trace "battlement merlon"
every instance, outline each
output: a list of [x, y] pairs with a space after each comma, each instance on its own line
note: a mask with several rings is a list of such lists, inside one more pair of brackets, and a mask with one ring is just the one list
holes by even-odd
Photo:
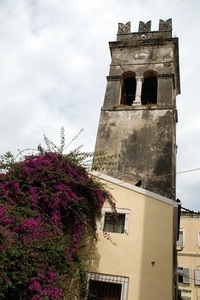
[[172, 38], [172, 19], [169, 19], [165, 21], [160, 19], [159, 22], [159, 30], [157, 31], [151, 31], [151, 21], [149, 21], [145, 23], [141, 21], [140, 20], [139, 25], [138, 32], [131, 33], [131, 22], [127, 22], [126, 24], [120, 23], [118, 23], [117, 41], [122, 41], [131, 39], [134, 40], [156, 39], [161, 38]]

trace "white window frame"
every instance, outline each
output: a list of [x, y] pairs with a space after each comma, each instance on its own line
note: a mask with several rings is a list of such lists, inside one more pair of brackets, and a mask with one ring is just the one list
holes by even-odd
[[199, 287], [200, 283], [200, 269], [194, 269], [194, 279], [195, 285], [198, 285]]
[[183, 288], [185, 289], [180, 289], [181, 291], [181, 298], [184, 300], [184, 299], [189, 300], [193, 299], [192, 298], [192, 290], [191, 289], [187, 289]]
[[178, 238], [177, 242], [177, 246], [180, 247], [184, 247], [185, 245], [185, 231], [182, 229], [179, 230], [179, 235], [181, 231], [182, 233], [182, 241], [181, 243]]
[[[186, 284], [190, 284], [191, 280], [190, 279], [190, 270], [189, 268], [181, 267], [179, 266], [177, 269], [177, 275], [182, 276], [183, 276], [183, 281], [182, 283]], [[181, 284], [181, 282], [178, 282], [178, 284]]]
[[[128, 234], [129, 232], [130, 215], [130, 209], [116, 208], [118, 214], [124, 214], [125, 216], [124, 233]], [[99, 231], [103, 231], [104, 228], [105, 216], [106, 213], [112, 213], [112, 211], [110, 207], [104, 207], [102, 208], [102, 212], [101, 219], [99, 225]], [[114, 231], [113, 233], [115, 233]], [[117, 234], [119, 234], [118, 232]]]
[[89, 281], [92, 280], [105, 282], [112, 283], [121, 284], [122, 288], [121, 291], [121, 295], [120, 300], [128, 300], [128, 289], [129, 279], [130, 278], [121, 276], [105, 274], [89, 272], [86, 272], [86, 277], [88, 284], [88, 289], [89, 287]]
[[197, 236], [198, 243], [198, 247], [200, 247], [200, 230], [198, 230], [198, 238]]

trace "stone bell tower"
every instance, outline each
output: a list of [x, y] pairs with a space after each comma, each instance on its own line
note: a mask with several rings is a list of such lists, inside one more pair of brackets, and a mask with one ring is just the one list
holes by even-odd
[[140, 22], [138, 32], [131, 33], [130, 28], [130, 22], [125, 24], [119, 23], [118, 28], [117, 40], [109, 43], [112, 61], [111, 61], [104, 102], [101, 112], [96, 142], [95, 151], [96, 155], [93, 164], [93, 169], [97, 168], [102, 172], [114, 177], [144, 188], [148, 190], [167, 197], [171, 199], [175, 199], [175, 188], [176, 184], [175, 180], [176, 160], [176, 124], [177, 120], [176, 97], [180, 92], [178, 38], [172, 38], [172, 19], [165, 21], [159, 20], [159, 31], [151, 31], [151, 21], [146, 23]]

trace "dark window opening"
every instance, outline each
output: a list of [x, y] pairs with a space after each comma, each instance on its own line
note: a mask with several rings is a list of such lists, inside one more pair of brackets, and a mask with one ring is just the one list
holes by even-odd
[[125, 219], [125, 214], [118, 214], [117, 218], [115, 217], [110, 213], [105, 213], [105, 215], [104, 226], [103, 231], [108, 232], [120, 233], [124, 233]]
[[145, 77], [142, 87], [142, 92], [141, 99], [142, 105], [153, 104], [157, 104], [157, 77], [155, 76], [150, 76], [146, 78]]
[[135, 76], [133, 72], [128, 72], [123, 75], [123, 82], [122, 91], [121, 100], [121, 104], [123, 104], [131, 106], [135, 100], [136, 87], [136, 83]]
[[177, 268], [178, 274], [178, 283], [184, 283], [189, 284], [190, 282], [190, 269], [186, 268], [179, 267]]
[[178, 281], [179, 283], [183, 283], [184, 281], [183, 280], [183, 276], [182, 275], [178, 275]]
[[121, 292], [122, 286], [121, 284], [111, 283], [112, 282], [107, 282], [91, 280], [90, 279], [89, 288], [88, 300], [120, 300], [121, 296]]

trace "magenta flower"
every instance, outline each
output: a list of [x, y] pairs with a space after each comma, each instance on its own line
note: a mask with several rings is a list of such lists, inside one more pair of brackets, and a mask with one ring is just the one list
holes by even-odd
[[27, 295], [24, 299], [39, 300], [47, 299], [52, 300], [62, 299], [65, 294], [62, 278], [66, 278], [66, 282], [70, 282], [72, 276], [82, 270], [81, 258], [77, 259], [79, 249], [85, 236], [90, 235], [96, 236], [96, 220], [101, 214], [101, 210], [105, 201], [109, 202], [113, 210], [116, 211], [115, 204], [110, 193], [91, 177], [84, 168], [76, 163], [74, 157], [57, 153], [47, 152], [43, 150], [37, 155], [26, 156], [22, 161], [11, 163], [7, 171], [0, 175], [0, 259], [2, 263], [0, 270], [0, 295], [7, 299], [17, 299], [17, 295]]

